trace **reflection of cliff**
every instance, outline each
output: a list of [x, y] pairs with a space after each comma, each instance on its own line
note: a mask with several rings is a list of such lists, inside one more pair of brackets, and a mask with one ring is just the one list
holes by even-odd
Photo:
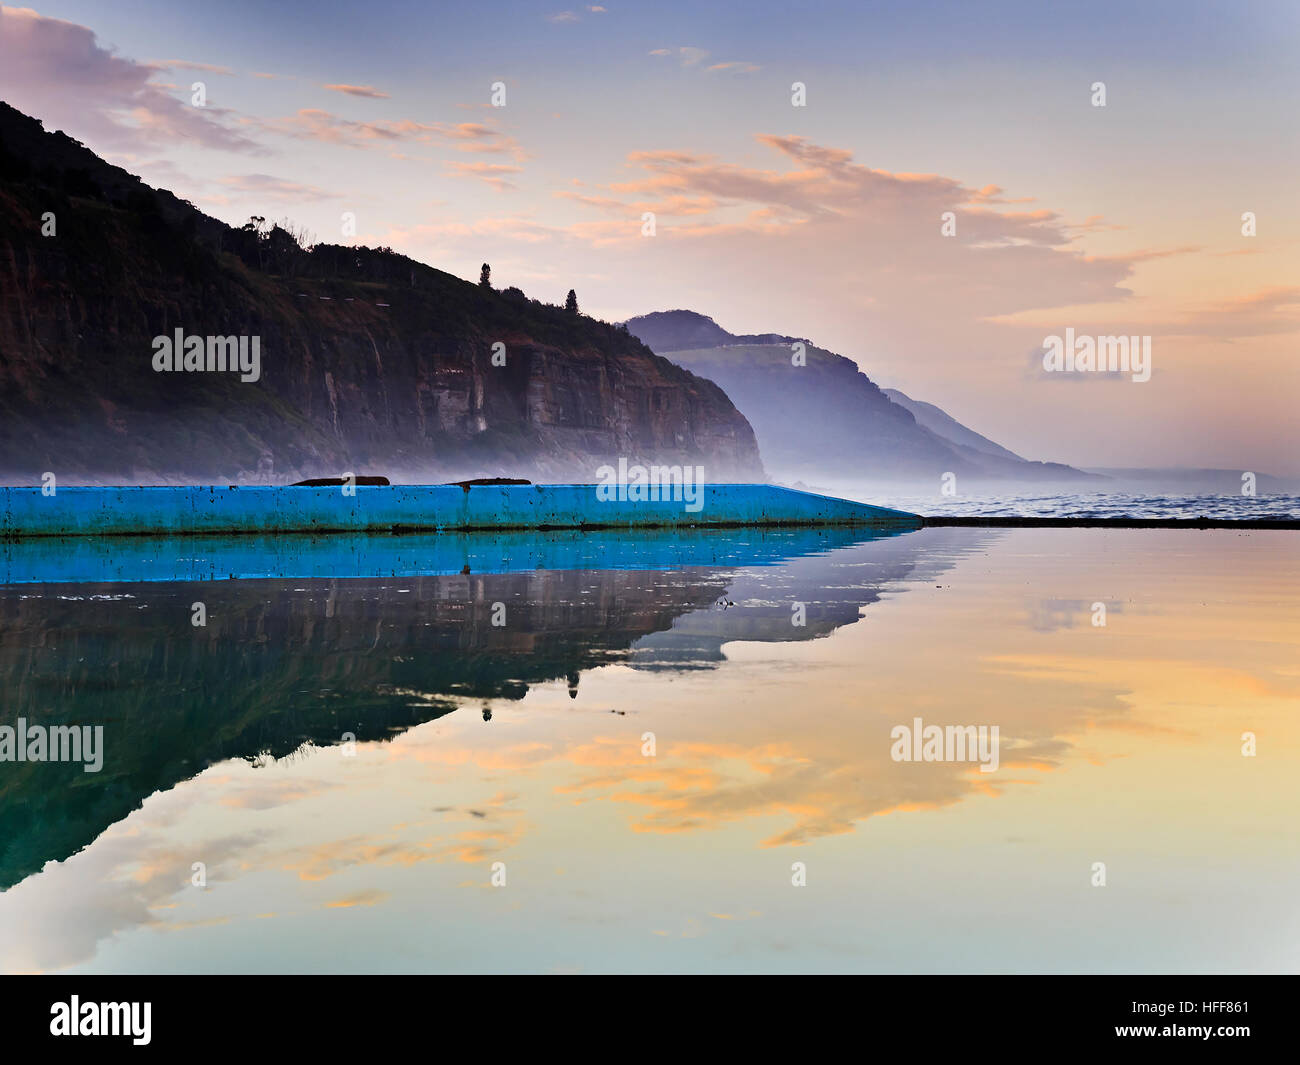
[[640, 668], [708, 668], [725, 657], [721, 645], [733, 641], [784, 642], [818, 638], [859, 620], [862, 608], [878, 601], [885, 588], [906, 580], [927, 580], [948, 568], [957, 556], [988, 542], [988, 537], [962, 536], [959, 530], [927, 529], [924, 552], [917, 549], [921, 541], [911, 537], [885, 539], [872, 543], [868, 551], [853, 552], [851, 566], [845, 553], [811, 554], [787, 560], [781, 567], [742, 569], [728, 584], [725, 598], [706, 607], [681, 614], [667, 630], [653, 632], [635, 641], [631, 665]]
[[[613, 662], [682, 669], [718, 661], [724, 640], [806, 640], [855, 621], [888, 583], [947, 568], [959, 536], [967, 549], [996, 534], [955, 529], [881, 538], [859, 533], [857, 546], [842, 551], [844, 537], [805, 532], [775, 538], [742, 531], [676, 546], [693, 565], [669, 568], [665, 544], [644, 543], [642, 563], [659, 558], [659, 569], [631, 568], [634, 540], [608, 558], [629, 568], [536, 570], [415, 577], [16, 585], [0, 591], [0, 723], [104, 725], [104, 767], [86, 774], [80, 764], [0, 763], [0, 890], [77, 851], [148, 798], [226, 758], [284, 757], [304, 743], [335, 744], [349, 731], [360, 741], [377, 741], [453, 710], [459, 699], [520, 699], [531, 685], [564, 678], [575, 691], [582, 671]], [[806, 627], [791, 626], [791, 601], [806, 603]], [[207, 626], [192, 626], [192, 603], [205, 603]]]
[[[53, 859], [66, 858], [139, 805], [144, 798], [227, 758], [284, 757], [305, 742], [336, 744], [347, 731], [361, 740], [378, 740], [454, 709], [450, 697], [521, 698], [529, 687], [616, 659], [640, 635], [669, 626], [676, 613], [712, 602], [725, 589], [722, 571], [656, 572], [578, 570], [386, 580], [241, 582], [98, 586], [47, 586], [44, 594], [0, 598], [0, 682], [6, 694], [0, 724], [103, 724], [105, 757], [100, 773], [85, 773], [80, 764], [0, 763], [0, 886], [9, 886]], [[207, 608], [207, 627], [191, 625], [191, 604], [201, 599]]]

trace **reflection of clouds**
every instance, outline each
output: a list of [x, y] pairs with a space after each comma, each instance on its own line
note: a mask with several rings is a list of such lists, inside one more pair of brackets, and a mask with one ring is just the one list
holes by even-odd
[[530, 742], [499, 748], [490, 748], [471, 746], [459, 746], [452, 743], [442, 746], [398, 742], [390, 745], [377, 755], [398, 762], [412, 761], [449, 767], [470, 766], [483, 770], [520, 770], [549, 762], [557, 756], [557, 749], [552, 743]]
[[442, 826], [451, 818], [472, 818], [472, 826], [459, 831], [430, 831], [436, 823], [429, 819], [414, 820], [394, 826], [392, 833], [404, 832], [424, 838], [401, 837], [380, 841], [372, 835], [359, 835], [325, 841], [281, 851], [267, 863], [275, 868], [294, 873], [303, 881], [320, 881], [354, 868], [412, 867], [425, 862], [452, 860], [469, 863], [481, 862], [505, 850], [523, 838], [526, 826], [521, 810], [510, 808], [519, 796], [512, 792], [499, 792], [491, 798], [464, 809], [437, 808], [437, 825]]
[[190, 849], [179, 850], [169, 841], [161, 841], [149, 831], [125, 830], [121, 823], [107, 831], [96, 843], [62, 863], [50, 863], [43, 871], [5, 892], [0, 907], [0, 972], [30, 972], [60, 969], [92, 959], [101, 943], [120, 933], [143, 927], [193, 927], [216, 920], [170, 921], [167, 915], [181, 908], [171, 901], [185, 891], [200, 891], [190, 883], [192, 862], [205, 862], [209, 886], [234, 876], [243, 855], [263, 841], [257, 832], [214, 839]]
[[306, 881], [320, 881], [355, 867], [408, 866], [431, 860], [433, 856], [427, 848], [406, 841], [376, 842], [365, 836], [354, 836], [292, 849], [281, 853], [277, 860], [278, 867], [285, 871], [296, 873], [299, 879]]
[[[552, 761], [569, 767], [571, 778], [555, 789], [578, 803], [613, 802], [635, 810], [631, 826], [635, 832], [689, 833], [760, 818], [786, 818], [791, 824], [763, 840], [765, 846], [793, 845], [851, 831], [863, 820], [891, 813], [942, 808], [975, 795], [999, 795], [1008, 786], [1033, 781], [1023, 773], [1056, 770], [1074, 755], [1095, 765], [1108, 759], [1093, 749], [1109, 735], [1141, 735], [1193, 741], [1200, 730], [1174, 722], [1182, 706], [1245, 707], [1257, 702], [1283, 706], [1297, 697], [1293, 671], [1277, 655], [1279, 644], [1241, 642], [1239, 668], [1218, 663], [1223, 643], [1206, 637], [1203, 620], [1140, 608], [1121, 640], [1105, 636], [1081, 646], [1077, 633], [1043, 651], [1036, 635], [990, 623], [986, 606], [976, 603], [949, 616], [943, 629], [926, 620], [920, 633], [901, 632], [851, 677], [871, 676], [864, 708], [829, 675], [817, 701], [784, 702], [780, 694], [766, 701], [760, 683], [741, 713], [719, 713], [714, 699], [673, 723], [673, 741], [658, 727], [659, 758], [642, 758], [638, 735], [588, 737], [553, 751]], [[893, 763], [888, 753], [889, 728], [918, 714], [929, 724], [997, 724], [1001, 731], [1001, 771], [983, 777], [968, 763]], [[535, 752], [507, 748], [494, 751], [491, 764], [522, 769], [536, 764]], [[1060, 612], [1091, 611], [1091, 602], [1060, 600]], [[1236, 628], [1229, 617], [1215, 617], [1213, 631]]]
[[230, 924], [230, 918], [223, 916], [211, 918], [189, 921], [170, 922], [159, 925], [159, 931], [172, 932], [185, 931], [197, 928], [214, 927]]
[[731, 744], [713, 750], [701, 743], [662, 755], [659, 761], [673, 764], [646, 767], [634, 752], [618, 772], [587, 778], [564, 789], [587, 799], [599, 798], [644, 808], [632, 827], [637, 831], [673, 833], [720, 828], [727, 823], [754, 818], [779, 816], [795, 820], [792, 826], [763, 841], [764, 847], [806, 843], [817, 838], [852, 831], [858, 821], [884, 813], [932, 808], [959, 801], [978, 785], [968, 778], [969, 765], [914, 764], [900, 765], [889, 760], [888, 729], [881, 729], [876, 744], [806, 753], [802, 758], [767, 757], [756, 752], [738, 752]]
[[[420, 840], [403, 839], [381, 842], [365, 835], [334, 840], [282, 852], [272, 861], [276, 868], [296, 874], [303, 881], [321, 881], [355, 868], [411, 867], [425, 862], [451, 860], [472, 863], [484, 861], [522, 839], [525, 827], [521, 818], [497, 827], [476, 828], [445, 835], [436, 834]], [[465, 811], [471, 816], [482, 817], [484, 812]], [[521, 811], [499, 811], [518, 817]]]
[[329, 901], [323, 904], [325, 908], [334, 909], [360, 907], [372, 907], [390, 897], [388, 892], [373, 890], [368, 890], [351, 894], [341, 898]]
[[1040, 632], [1052, 632], [1062, 629], [1071, 629], [1079, 626], [1094, 627], [1092, 620], [1095, 603], [1103, 603], [1107, 618], [1111, 615], [1117, 615], [1123, 612], [1122, 602], [1101, 599], [1081, 600], [1056, 598], [1038, 600], [1030, 604], [1029, 627]]
[[[344, 780], [265, 776], [269, 771], [228, 763], [152, 797], [131, 816], [107, 830], [93, 844], [64, 862], [56, 862], [0, 895], [0, 973], [61, 970], [93, 959], [102, 943], [141, 927], [170, 932], [216, 927], [246, 915], [196, 913], [196, 908], [215, 905], [226, 896], [215, 889], [258, 874], [293, 873], [300, 882], [317, 883], [350, 871], [410, 867], [425, 862], [484, 862], [518, 842], [527, 828], [514, 792], [502, 791], [467, 808], [448, 809], [398, 822], [384, 835], [355, 834], [284, 847], [280, 838], [304, 831], [298, 808], [315, 800], [329, 804]], [[331, 909], [379, 906], [391, 893], [367, 888], [320, 900], [319, 907]], [[257, 830], [225, 832], [203, 825], [203, 812], [218, 807], [240, 825], [256, 817]], [[362, 744], [357, 758], [366, 758], [375, 777], [387, 773], [383, 744]], [[192, 886], [193, 863], [204, 863], [207, 889]], [[246, 914], [247, 918], [274, 918], [275, 912]]]
[[[1093, 750], [1078, 750], [1082, 738], [1095, 731], [1176, 736], [1180, 730], [1135, 714], [1135, 708], [1154, 709], [1176, 703], [1195, 688], [1201, 701], [1228, 705], [1249, 689], [1270, 689], [1256, 674], [1142, 656], [1151, 650], [1148, 633], [1133, 631], [1121, 641], [1098, 639], [1094, 654], [1043, 652], [1022, 629], [1011, 639], [1005, 628], [990, 624], [984, 604], [948, 616], [945, 631], [926, 623], [921, 641], [904, 629], [878, 653], [845, 674], [843, 689], [832, 674], [815, 702], [756, 691], [742, 713], [720, 713], [713, 698], [673, 726], [672, 740], [659, 728], [659, 758], [650, 760], [640, 754], [640, 724], [627, 733], [498, 744], [487, 750], [419, 739], [387, 749], [391, 758], [524, 774], [558, 770], [566, 777], [554, 789], [577, 804], [613, 803], [633, 811], [632, 831], [662, 834], [691, 833], [763, 818], [785, 819], [789, 824], [763, 839], [764, 846], [796, 845], [851, 831], [867, 819], [893, 813], [940, 809], [976, 795], [998, 796], [1006, 787], [1031, 781], [1022, 774], [1059, 769], [1076, 751], [1092, 763], [1100, 760]], [[932, 725], [997, 724], [1001, 731], [1001, 772], [982, 776], [971, 763], [894, 763], [889, 756], [889, 729], [916, 714]], [[1090, 612], [1091, 602], [1049, 599], [1050, 613]], [[873, 677], [867, 707], [854, 689], [864, 671]], [[639, 711], [647, 722], [665, 708], [647, 705]], [[1285, 684], [1271, 686], [1275, 696], [1285, 697]]]
[[[977, 794], [996, 795], [1012, 784], [1025, 782], [1016, 772], [1060, 767], [1073, 749], [1073, 738], [1095, 724], [1129, 714], [1121, 689], [1099, 680], [1096, 660], [1077, 670], [1045, 656], [998, 660], [1003, 637], [986, 625], [964, 633], [965, 644], [952, 641], [948, 655], [935, 656], [923, 648], [894, 645], [881, 655], [896, 658], [895, 668], [877, 677], [866, 706], [851, 682], [862, 673], [828, 676], [824, 698], [793, 715], [781, 690], [756, 699], [744, 715], [691, 715], [687, 735], [668, 743], [661, 728], [658, 760], [642, 758], [637, 742], [599, 738], [570, 748], [562, 757], [576, 769], [592, 769], [558, 789], [582, 802], [602, 800], [637, 808], [633, 830], [658, 833], [692, 832], [760, 818], [781, 818], [791, 823], [763, 840], [763, 846], [797, 845], [850, 831], [869, 818], [892, 813], [942, 808]], [[934, 725], [997, 724], [1002, 732], [1002, 767], [998, 774], [981, 776], [973, 763], [894, 763], [890, 756], [889, 729], [918, 715]], [[772, 728], [781, 728], [783, 739], [772, 741]], [[726, 730], [726, 740], [707, 735]]]
[[231, 790], [220, 799], [221, 804], [229, 807], [259, 810], [270, 809], [318, 795], [324, 790], [342, 787], [341, 781], [313, 780], [302, 780], [287, 778], [247, 781], [241, 780], [233, 784]]

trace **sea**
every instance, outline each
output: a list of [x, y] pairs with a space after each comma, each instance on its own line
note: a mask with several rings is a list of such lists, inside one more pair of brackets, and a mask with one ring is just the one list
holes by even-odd
[[925, 515], [946, 516], [995, 516], [1162, 519], [1166, 518], [1265, 519], [1300, 520], [1300, 495], [1273, 493], [1250, 496], [1212, 493], [1198, 494], [1128, 492], [1088, 492], [1040, 493], [1032, 492], [946, 495], [874, 491], [869, 487], [858, 487], [850, 493], [862, 501]]

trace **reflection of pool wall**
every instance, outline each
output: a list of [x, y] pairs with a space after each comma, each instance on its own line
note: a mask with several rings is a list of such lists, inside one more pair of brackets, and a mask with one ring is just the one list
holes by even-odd
[[514, 572], [542, 569], [659, 569], [724, 565], [767, 566], [789, 557], [830, 550], [857, 542], [904, 534], [904, 529], [798, 528], [641, 530], [634, 537], [620, 531], [577, 531], [308, 536], [304, 535], [169, 537], [108, 537], [32, 538], [0, 543], [0, 584], [151, 581], [200, 581], [265, 578], [342, 578]]

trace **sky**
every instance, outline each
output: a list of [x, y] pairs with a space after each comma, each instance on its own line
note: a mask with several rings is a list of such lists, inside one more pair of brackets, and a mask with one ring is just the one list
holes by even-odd
[[[573, 287], [585, 313], [612, 320], [674, 307], [698, 310], [732, 331], [798, 335], [855, 360], [876, 383], [939, 405], [966, 424], [1027, 457], [1086, 466], [1201, 466], [1300, 476], [1296, 342], [1300, 326], [1300, 213], [1297, 209], [1300, 6], [1292, 2], [1208, 3], [641, 3], [294, 3], [69, 0], [0, 14], [0, 98], [233, 225], [254, 214], [303, 226], [320, 241], [344, 241], [344, 214], [354, 216], [357, 242], [390, 247], [472, 281], [489, 261], [494, 282], [558, 304]], [[1151, 336], [1152, 378], [1042, 371], [1044, 337]]]

